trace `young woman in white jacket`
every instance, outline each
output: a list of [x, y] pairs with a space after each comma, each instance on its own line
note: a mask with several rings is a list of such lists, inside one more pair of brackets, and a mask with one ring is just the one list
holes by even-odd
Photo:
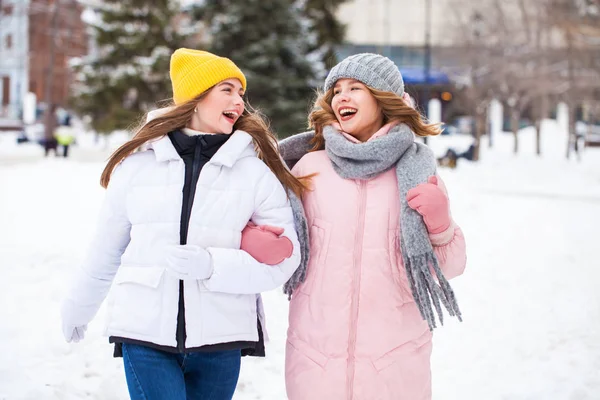
[[[101, 177], [101, 184], [107, 189], [96, 233], [86, 258], [77, 271], [62, 306], [63, 331], [67, 341], [79, 341], [110, 290], [106, 334], [115, 345], [115, 355], [123, 357], [128, 388], [132, 399], [232, 399], [237, 382], [242, 354], [261, 355], [265, 326], [259, 293], [276, 288], [288, 280], [300, 263], [300, 248], [287, 192], [300, 196], [304, 186], [284, 166], [277, 152], [276, 140], [261, 117], [245, 109], [243, 97], [247, 79], [231, 60], [202, 51], [179, 48], [171, 57], [170, 75], [173, 88], [173, 106], [161, 115], [145, 123], [132, 138], [112, 155]], [[250, 223], [284, 228], [280, 239], [290, 242], [290, 251], [273, 266], [262, 263], [240, 248], [243, 229]]]

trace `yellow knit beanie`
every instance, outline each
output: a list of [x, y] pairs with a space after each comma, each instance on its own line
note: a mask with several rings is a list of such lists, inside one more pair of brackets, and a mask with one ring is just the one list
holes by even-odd
[[243, 73], [232, 61], [227, 58], [217, 56], [209, 52], [184, 48], [180, 48], [175, 51], [171, 57], [170, 64], [170, 76], [172, 84], [174, 104], [179, 105], [196, 97], [218, 83], [226, 79], [235, 78], [239, 79], [244, 90], [246, 89], [246, 79]]

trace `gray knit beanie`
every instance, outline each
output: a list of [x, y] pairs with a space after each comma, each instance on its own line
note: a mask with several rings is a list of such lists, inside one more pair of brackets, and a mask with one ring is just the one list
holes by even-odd
[[348, 57], [332, 68], [325, 81], [324, 87], [325, 91], [331, 89], [339, 79], [346, 78], [350, 78], [355, 79], [375, 89], [395, 93], [401, 97], [404, 93], [404, 82], [401, 74], [395, 63], [388, 58], [377, 54], [367, 53], [353, 55]]

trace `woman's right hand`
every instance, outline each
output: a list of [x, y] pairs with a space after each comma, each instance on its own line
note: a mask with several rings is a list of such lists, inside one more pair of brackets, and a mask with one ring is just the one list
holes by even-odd
[[289, 238], [282, 236], [284, 229], [267, 225], [257, 226], [253, 222], [249, 222], [242, 232], [242, 236], [240, 249], [245, 251], [258, 261], [264, 264], [271, 265], [278, 265], [285, 259], [290, 257], [293, 252], [293, 245]]
[[63, 321], [63, 326], [62, 328], [65, 339], [68, 343], [72, 342], [76, 343], [83, 339], [85, 332], [87, 329], [87, 325], [79, 326], [65, 325]]
[[62, 331], [65, 339], [68, 343], [72, 342], [76, 343], [83, 339], [85, 332], [87, 329], [87, 324], [80, 324], [82, 315], [78, 315], [77, 307], [74, 307], [72, 302], [69, 300], [65, 300], [62, 305], [61, 309]]

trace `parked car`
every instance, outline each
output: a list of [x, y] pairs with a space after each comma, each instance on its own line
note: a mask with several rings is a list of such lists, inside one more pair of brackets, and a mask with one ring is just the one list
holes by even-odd
[[600, 125], [596, 124], [586, 124], [582, 122], [578, 122], [576, 125], [576, 130], [577, 136], [583, 138], [584, 146], [587, 147], [600, 147]]

